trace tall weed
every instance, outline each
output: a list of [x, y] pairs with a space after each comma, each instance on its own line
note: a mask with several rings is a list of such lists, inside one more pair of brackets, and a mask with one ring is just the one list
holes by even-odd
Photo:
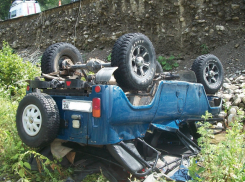
[[40, 71], [34, 66], [28, 62], [24, 62], [18, 55], [14, 54], [10, 46], [5, 42], [3, 42], [3, 47], [0, 51], [0, 119], [0, 156], [0, 174], [6, 173], [9, 175], [13, 175], [11, 168], [14, 163], [18, 162], [19, 155], [23, 153], [29, 149], [23, 144], [18, 135], [15, 123], [16, 110], [18, 106], [18, 101], [22, 99], [25, 94], [25, 88], [27, 84], [24, 80], [34, 78], [35, 75], [40, 75]]
[[4, 97], [3, 93], [0, 97], [0, 149], [0, 154], [1, 152], [0, 158], [0, 162], [1, 164], [0, 169], [0, 173], [4, 172], [2, 171], [7, 171], [11, 173], [11, 165], [16, 162], [17, 162], [18, 157], [17, 155], [25, 151], [25, 148], [19, 138], [17, 132], [15, 125], [15, 119], [16, 109], [18, 105], [18, 102], [14, 101], [13, 103], [9, 98], [4, 98]]
[[0, 152], [1, 150], [0, 160], [2, 165], [0, 167], [0, 172], [11, 169], [9, 166], [10, 165], [17, 161], [18, 154], [23, 153], [26, 149], [18, 136], [17, 131], [15, 125], [15, 120], [16, 110], [18, 105], [17, 101], [22, 99], [25, 94], [25, 87], [27, 84], [24, 80], [33, 78], [36, 75], [40, 74], [39, 70], [29, 62], [25, 62], [16, 54], [14, 54], [12, 49], [7, 42], [3, 42], [3, 47], [0, 51], [0, 119]]
[[200, 127], [198, 131], [202, 136], [199, 138], [198, 143], [202, 149], [200, 153], [197, 157], [192, 159], [191, 164], [189, 168], [189, 173], [193, 179], [193, 181], [217, 181], [222, 182], [231, 181], [229, 182], [245, 181], [245, 152], [244, 143], [245, 135], [242, 131], [242, 124], [237, 121], [233, 122], [231, 128], [227, 129], [226, 134], [226, 140], [221, 142], [217, 144], [212, 144], [210, 139], [214, 137], [209, 129], [210, 125], [208, 122], [204, 123], [202, 127]]

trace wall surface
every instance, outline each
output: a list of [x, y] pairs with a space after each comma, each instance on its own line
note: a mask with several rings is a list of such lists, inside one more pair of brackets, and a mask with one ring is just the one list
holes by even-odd
[[165, 53], [170, 54], [174, 52], [180, 52], [187, 53], [191, 51], [195, 53], [200, 52], [201, 48], [207, 46], [211, 49], [224, 44], [234, 39], [238, 39], [244, 37], [245, 27], [245, 1], [237, 0], [139, 0], [82, 0], [81, 4], [78, 2], [56, 8], [37, 14], [25, 17], [0, 22], [0, 43], [4, 40], [10, 43], [12, 47], [18, 50], [29, 48], [39, 48], [43, 49], [56, 42], [70, 42], [82, 50], [89, 51], [95, 48], [112, 47], [116, 39], [125, 33], [136, 32], [140, 32], [148, 36], [153, 43], [157, 53]]

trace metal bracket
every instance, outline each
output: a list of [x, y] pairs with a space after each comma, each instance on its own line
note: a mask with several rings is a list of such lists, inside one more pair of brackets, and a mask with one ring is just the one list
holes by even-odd
[[95, 80], [95, 83], [101, 83], [105, 84], [104, 83], [108, 84], [110, 80], [112, 75], [114, 72], [118, 67], [106, 67], [104, 68], [103, 68], [97, 72]]

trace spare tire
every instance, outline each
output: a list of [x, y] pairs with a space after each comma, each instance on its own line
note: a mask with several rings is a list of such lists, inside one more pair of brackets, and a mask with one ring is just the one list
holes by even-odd
[[16, 124], [18, 133], [23, 142], [30, 147], [42, 147], [47, 145], [51, 143], [56, 137], [58, 133], [60, 122], [58, 107], [52, 97], [46, 94], [36, 93], [30, 93], [25, 96], [21, 101], [18, 107], [16, 117]]
[[114, 73], [115, 78], [118, 84], [123, 88], [130, 90], [146, 90], [149, 85], [151, 84], [155, 74], [156, 68], [156, 60], [155, 51], [153, 46], [150, 40], [144, 35], [140, 33], [131, 33], [121, 36], [116, 42], [112, 50], [111, 63], [112, 67], [119, 67]]
[[44, 53], [41, 60], [41, 71], [46, 74], [59, 71], [62, 67], [62, 61], [65, 59], [70, 59], [72, 62], [74, 64], [78, 62], [83, 62], [82, 57], [80, 53], [76, 47], [68, 43], [61, 42], [52, 45], [47, 48]]
[[219, 59], [215, 56], [211, 54], [207, 54], [197, 57], [196, 59], [193, 63], [191, 69], [192, 70], [195, 72], [197, 80], [197, 82], [202, 84], [204, 87], [207, 94], [213, 94], [217, 92], [219, 90], [223, 83], [224, 76], [224, 72], [222, 64]]

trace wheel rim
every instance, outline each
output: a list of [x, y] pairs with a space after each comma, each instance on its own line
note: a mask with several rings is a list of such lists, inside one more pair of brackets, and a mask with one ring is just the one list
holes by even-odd
[[149, 53], [147, 49], [143, 46], [141, 45], [137, 45], [132, 51], [131, 59], [132, 61], [132, 67], [133, 71], [137, 76], [144, 77], [150, 69], [150, 64]]
[[216, 84], [219, 80], [220, 74], [219, 69], [216, 63], [214, 62], [209, 62], [205, 68], [204, 72], [205, 76], [204, 76], [207, 82], [211, 85], [212, 85]]
[[32, 104], [30, 105], [28, 105], [24, 110], [22, 117], [22, 121], [23, 127], [26, 133], [30, 136], [34, 136], [38, 134], [41, 129], [42, 122], [42, 118], [41, 113], [38, 107]]

